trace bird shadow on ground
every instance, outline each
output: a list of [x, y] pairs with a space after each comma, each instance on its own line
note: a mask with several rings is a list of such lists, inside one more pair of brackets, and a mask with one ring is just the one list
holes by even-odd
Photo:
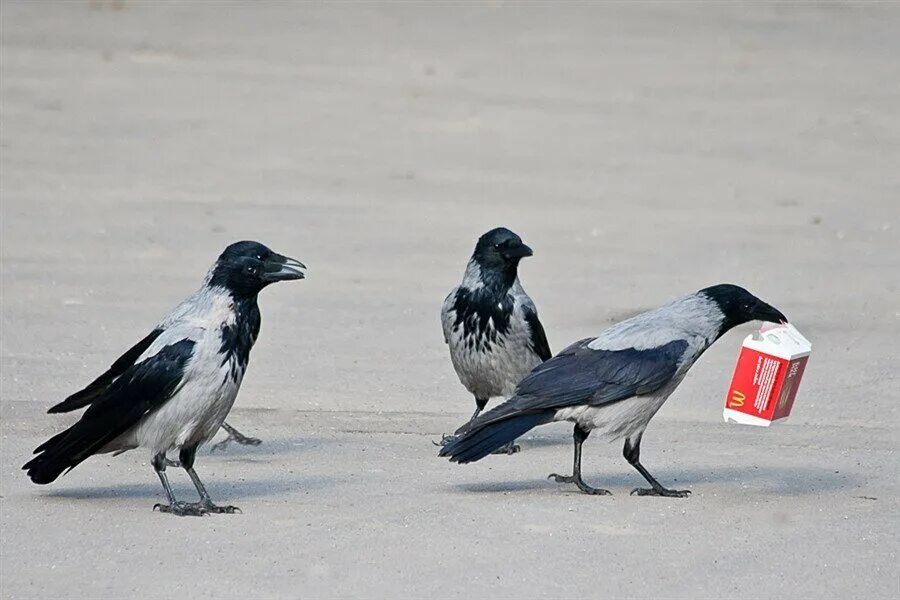
[[[286, 471], [284, 476], [258, 479], [230, 477], [226, 479], [205, 473], [221, 473], [230, 464], [271, 465], [271, 456], [318, 451], [337, 442], [333, 439], [316, 436], [291, 438], [272, 438], [255, 447], [233, 444], [223, 451], [211, 452], [209, 445], [204, 448], [198, 454], [196, 469], [214, 500], [220, 501], [255, 497], [274, 496], [307, 490], [318, 490], [333, 487], [343, 481], [335, 477], [304, 476]], [[164, 492], [148, 464], [147, 469], [148, 479], [147, 483], [119, 485], [114, 484], [51, 490], [44, 497], [72, 500], [91, 500], [123, 498], [164, 498]], [[196, 493], [183, 470], [176, 467], [171, 467], [166, 471], [178, 499], [193, 500]], [[170, 453], [170, 458], [177, 458], [177, 453]], [[124, 456], [116, 460], [128, 460]]]
[[[859, 487], [861, 482], [856, 476], [844, 473], [840, 474], [829, 468], [765, 467], [677, 470], [655, 474], [663, 485], [675, 489], [689, 488], [696, 492], [702, 492], [705, 485], [720, 493], [724, 488], [738, 494], [750, 491], [766, 492], [783, 496], [797, 496], [844, 490], [849, 491]], [[501, 493], [559, 489], [577, 491], [572, 484], [559, 484], [547, 479], [471, 483], [454, 485], [450, 489], [464, 493]], [[584, 474], [585, 482], [591, 486], [610, 489], [623, 488], [630, 490], [636, 487], [647, 487], [646, 481], [637, 472], [633, 474], [621, 473], [606, 475]], [[570, 474], [570, 470], [564, 470], [558, 474]]]
[[[244, 499], [279, 495], [332, 488], [343, 483], [336, 478], [317, 476], [302, 477], [291, 474], [289, 477], [231, 480], [226, 481], [209, 478], [205, 482], [214, 501], [221, 503]], [[149, 481], [147, 483], [120, 485], [94, 486], [52, 490], [43, 495], [47, 498], [71, 500], [91, 500], [140, 498], [161, 501], [166, 497], [161, 486]], [[177, 499], [191, 501], [195, 500], [196, 493], [192, 486], [179, 481], [172, 484]]]

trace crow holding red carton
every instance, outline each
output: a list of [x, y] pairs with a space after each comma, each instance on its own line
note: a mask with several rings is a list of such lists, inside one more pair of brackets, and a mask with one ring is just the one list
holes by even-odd
[[781, 312], [737, 285], [721, 284], [704, 289], [616, 324], [598, 336], [576, 342], [536, 368], [522, 380], [509, 400], [468, 423], [457, 431], [458, 436], [438, 453], [460, 464], [479, 460], [538, 425], [559, 421], [574, 422], [574, 463], [572, 476], [550, 475], [556, 482], [574, 483], [582, 492], [605, 496], [609, 491], [588, 486], [581, 477], [581, 452], [583, 443], [593, 430], [610, 439], [624, 439], [623, 457], [647, 480], [651, 487], [634, 489], [631, 494], [676, 497], [686, 497], [690, 491], [666, 489], [640, 463], [640, 445], [643, 433], [649, 422], [704, 351], [733, 327], [755, 320], [784, 324], [788, 321]]

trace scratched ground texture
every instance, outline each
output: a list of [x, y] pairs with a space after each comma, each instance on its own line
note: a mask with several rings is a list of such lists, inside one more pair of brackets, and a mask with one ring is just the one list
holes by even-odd
[[[900, 389], [900, 4], [888, 3], [441, 4], [6, 2], [0, 6], [0, 175], [2, 296], [0, 438], [2, 598], [370, 598], [403, 597], [454, 598], [889, 598], [898, 596]], [[496, 225], [508, 225], [536, 250], [520, 270], [556, 350], [634, 313], [716, 282], [739, 282], [782, 309], [815, 344], [792, 418], [767, 430], [723, 424], [720, 407], [746, 326], [726, 336], [706, 354], [648, 429], [641, 458], [662, 482], [695, 492], [686, 500], [628, 496], [641, 481], [621, 457], [621, 446], [590, 438], [585, 447], [585, 478], [614, 492], [612, 497], [588, 497], [545, 479], [571, 467], [571, 432], [565, 424], [540, 428], [522, 439], [523, 452], [462, 467], [438, 459], [432, 442], [467, 419], [474, 403], [453, 374], [437, 316], [442, 299], [457, 281], [478, 234]], [[91, 380], [198, 284], [221, 247], [249, 237], [308, 263], [310, 278], [262, 293], [263, 329], [230, 422], [265, 443], [214, 455], [202, 448], [197, 464], [215, 499], [240, 506], [244, 514], [179, 519], [150, 510], [164, 496], [143, 451], [93, 458], [49, 487], [34, 486], [19, 469], [35, 446], [72, 420], [44, 410]], [[190, 494], [190, 481], [175, 473], [177, 493]]]

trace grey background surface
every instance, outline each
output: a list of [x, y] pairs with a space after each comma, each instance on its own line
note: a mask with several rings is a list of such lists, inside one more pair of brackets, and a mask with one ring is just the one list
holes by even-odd
[[[0, 12], [0, 290], [2, 297], [0, 348], [0, 530], [0, 592], [5, 597], [243, 597], [781, 597], [892, 597], [899, 593], [897, 472], [900, 245], [900, 5], [884, 4], [384, 4], [3, 2]], [[792, 418], [767, 430], [722, 424], [721, 403], [746, 326], [728, 335], [707, 353], [651, 425], [644, 442], [644, 463], [664, 482], [694, 490], [688, 500], [629, 497], [640, 477], [622, 460], [620, 445], [588, 440], [585, 477], [615, 492], [612, 498], [586, 497], [544, 478], [571, 465], [570, 430], [564, 424], [541, 428], [523, 440], [523, 453], [461, 467], [437, 459], [431, 441], [465, 421], [474, 404], [453, 373], [437, 320], [441, 300], [459, 278], [477, 235], [496, 225], [508, 225], [536, 250], [520, 271], [556, 350], [645, 308], [716, 282], [739, 282], [783, 310], [815, 346]], [[245, 237], [259, 240], [310, 265], [310, 279], [263, 292], [263, 330], [230, 422], [266, 444], [198, 458], [198, 467], [216, 499], [242, 506], [243, 515], [181, 520], [150, 511], [162, 492], [143, 452], [93, 458], [48, 488], [33, 486], [19, 470], [32, 448], [72, 418], [44, 415], [46, 408], [89, 381], [194, 288], [222, 246]], [[179, 492], [189, 493], [188, 479], [175, 475]]]

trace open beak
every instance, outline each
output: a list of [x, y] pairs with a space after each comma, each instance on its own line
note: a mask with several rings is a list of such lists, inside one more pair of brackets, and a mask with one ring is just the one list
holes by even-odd
[[533, 256], [533, 250], [528, 246], [521, 242], [510, 242], [501, 246], [501, 251], [504, 256], [508, 258], [521, 258]]
[[305, 277], [306, 266], [295, 259], [277, 254], [273, 254], [264, 264], [261, 276], [264, 281], [269, 282], [273, 282], [304, 279]]
[[779, 310], [761, 301], [759, 301], [752, 311], [752, 316], [756, 319], [762, 321], [781, 324], [788, 324], [788, 319]]

